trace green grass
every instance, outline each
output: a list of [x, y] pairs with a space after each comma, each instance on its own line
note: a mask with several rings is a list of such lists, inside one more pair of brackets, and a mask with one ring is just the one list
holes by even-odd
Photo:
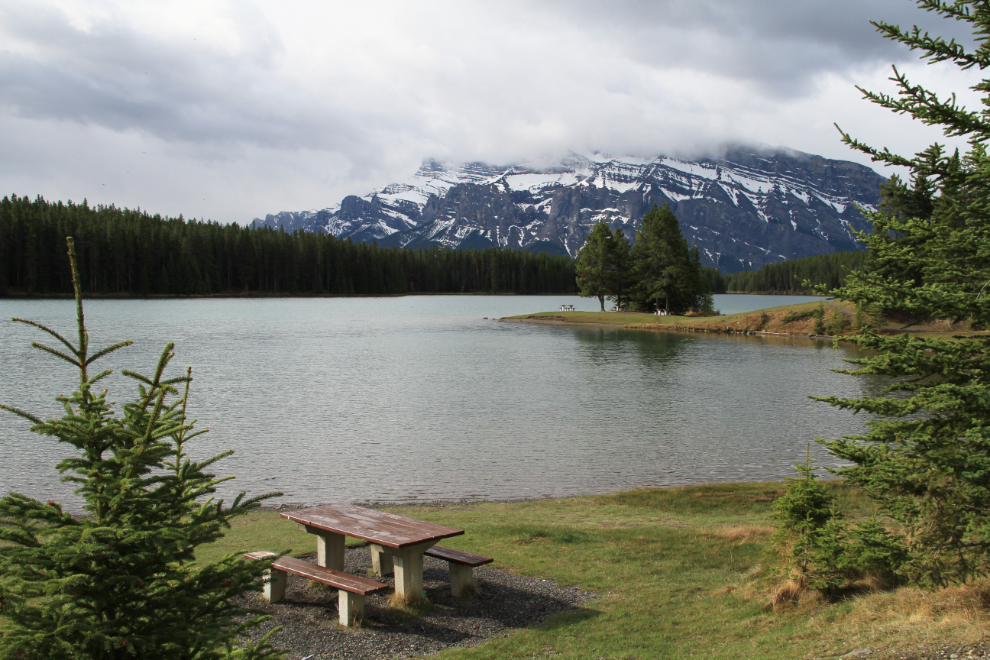
[[[771, 531], [770, 503], [784, 491], [781, 483], [711, 485], [668, 489], [640, 489], [611, 495], [512, 503], [397, 508], [396, 513], [465, 529], [466, 535], [446, 540], [443, 544], [496, 557], [496, 567], [523, 575], [555, 580], [597, 594], [580, 610], [552, 617], [547, 623], [468, 649], [449, 649], [439, 656], [444, 659], [559, 658], [684, 658], [695, 657], [777, 659], [838, 655], [859, 647], [892, 645], [934, 634], [968, 640], [985, 626], [985, 620], [939, 628], [937, 620], [926, 624], [897, 604], [880, 605], [869, 599], [831, 604], [815, 599], [777, 613], [767, 607], [771, 583], [767, 578], [767, 541]], [[315, 542], [276, 514], [259, 513], [240, 521], [223, 541], [198, 553], [203, 560], [234, 550], [292, 548], [296, 554], [314, 550]], [[846, 487], [834, 482], [831, 487], [844, 511], [853, 517], [872, 515], [869, 503]]]
[[[930, 593], [909, 589], [868, 594], [844, 602], [828, 603], [812, 596], [778, 612], [768, 607], [773, 572], [767, 568], [771, 502], [783, 492], [783, 483], [750, 483], [635, 490], [607, 495], [510, 503], [395, 508], [395, 513], [465, 529], [467, 534], [444, 541], [446, 545], [495, 557], [497, 568], [578, 587], [596, 595], [579, 610], [554, 616], [540, 627], [529, 628], [464, 649], [447, 649], [439, 658], [472, 660], [514, 658], [743, 658], [750, 660], [838, 656], [863, 646], [875, 649], [871, 658], [887, 658], [879, 649], [928, 642], [971, 642], [983, 636], [990, 620], [985, 603], [990, 601], [990, 587]], [[197, 550], [197, 561], [210, 563], [228, 553], [266, 549], [300, 554], [315, 551], [315, 538], [273, 512], [261, 512], [238, 518], [224, 539]], [[828, 482], [842, 510], [851, 518], [872, 516], [872, 507], [865, 498], [838, 482]]]
[[582, 324], [601, 324], [621, 326], [650, 324], [655, 325], [690, 323], [692, 325], [724, 325], [746, 317], [756, 315], [762, 312], [772, 313], [785, 311], [798, 314], [816, 309], [820, 302], [808, 302], [763, 309], [729, 315], [705, 317], [671, 316], [658, 316], [654, 314], [633, 312], [556, 312], [550, 311], [506, 317], [502, 320], [519, 321], [525, 320], [548, 321]]

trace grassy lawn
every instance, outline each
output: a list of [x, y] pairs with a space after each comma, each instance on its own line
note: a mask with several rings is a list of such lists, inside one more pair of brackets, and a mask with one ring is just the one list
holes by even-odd
[[[468, 532], [444, 544], [496, 557], [496, 567], [580, 587], [597, 595], [580, 611], [558, 615], [544, 625], [489, 641], [476, 648], [447, 650], [439, 657], [473, 659], [554, 657], [565, 658], [788, 658], [836, 656], [854, 649], [876, 648], [941, 641], [969, 642], [981, 638], [988, 622], [984, 600], [990, 589], [968, 588], [929, 594], [911, 589], [866, 595], [834, 604], [812, 597], [777, 612], [767, 607], [770, 591], [765, 551], [770, 532], [770, 503], [783, 491], [780, 482], [637, 490], [609, 495], [505, 504], [399, 508], [393, 512], [462, 528]], [[315, 550], [315, 540], [275, 513], [257, 513], [239, 521], [225, 539], [197, 553], [200, 560], [211, 560], [231, 551], [292, 548], [294, 554]], [[833, 485], [843, 508], [854, 516], [871, 515], [867, 504], [842, 486]]]

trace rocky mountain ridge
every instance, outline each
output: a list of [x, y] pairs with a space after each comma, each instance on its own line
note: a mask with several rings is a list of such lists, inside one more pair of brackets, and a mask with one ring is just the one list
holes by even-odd
[[255, 220], [255, 226], [324, 232], [384, 246], [442, 245], [457, 248], [508, 247], [576, 255], [594, 223], [604, 219], [613, 229], [621, 228], [632, 241], [644, 214], [654, 205], [667, 203], [676, 214], [688, 244], [698, 244], [705, 265], [716, 266], [726, 273], [805, 256], [855, 249], [857, 245], [851, 229], [865, 230], [870, 227], [856, 207], [872, 209], [879, 203], [879, 188], [884, 178], [866, 166], [783, 149], [771, 150], [733, 147], [719, 157], [691, 159], [662, 156], [645, 158], [574, 154], [548, 165], [495, 166], [479, 163], [449, 165], [428, 159], [407, 182], [390, 184], [361, 197], [348, 195], [339, 204], [318, 211], [284, 212]]

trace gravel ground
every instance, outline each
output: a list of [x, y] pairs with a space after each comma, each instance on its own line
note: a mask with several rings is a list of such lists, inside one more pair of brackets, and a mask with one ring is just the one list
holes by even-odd
[[[489, 638], [508, 635], [512, 630], [537, 625], [551, 614], [576, 609], [593, 595], [574, 588], [561, 588], [551, 581], [523, 577], [488, 566], [476, 568], [474, 572], [482, 595], [471, 599], [456, 599], [450, 596], [447, 562], [426, 556], [424, 568], [424, 586], [430, 605], [416, 617], [387, 607], [391, 591], [366, 597], [364, 625], [358, 629], [344, 629], [338, 624], [337, 591], [293, 575], [288, 576], [285, 602], [270, 604], [252, 594], [250, 605], [263, 610], [274, 618], [251, 636], [256, 639], [277, 625], [284, 628], [273, 637], [273, 645], [289, 650], [288, 660], [327, 660], [332, 659], [375, 660], [433, 654], [451, 646], [473, 646]], [[351, 574], [366, 575], [371, 568], [370, 550], [367, 546], [347, 549], [344, 569]], [[393, 578], [374, 578], [392, 586]]]

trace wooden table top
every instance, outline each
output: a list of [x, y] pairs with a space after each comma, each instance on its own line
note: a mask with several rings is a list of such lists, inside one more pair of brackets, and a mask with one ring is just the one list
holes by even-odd
[[397, 549], [426, 542], [464, 534], [463, 530], [405, 517], [349, 504], [333, 504], [282, 513], [282, 517], [307, 526], [363, 539], [376, 544]]

